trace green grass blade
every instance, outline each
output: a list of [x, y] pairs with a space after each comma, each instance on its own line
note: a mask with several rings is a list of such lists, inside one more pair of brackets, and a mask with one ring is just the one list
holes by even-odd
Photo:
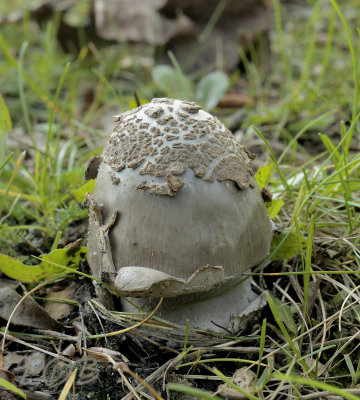
[[9, 154], [4, 161], [0, 166], [0, 172], [5, 166], [11, 159], [14, 155], [14, 152], [13, 152]]
[[304, 133], [313, 126], [315, 126], [324, 119], [330, 115], [334, 114], [335, 113], [334, 109], [329, 111], [319, 116], [313, 120], [312, 120], [301, 129], [289, 142], [285, 148], [282, 153], [278, 158], [277, 162], [279, 163], [280, 165], [283, 160], [285, 156], [291, 148]]
[[[356, 118], [358, 110], [359, 94], [359, 74], [357, 57], [354, 46], [349, 27], [345, 19], [343, 14], [340, 9], [336, 0], [330, 0], [340, 19], [345, 31], [351, 56], [352, 65], [353, 73], [354, 86], [353, 105], [352, 117], [351, 121], [354, 122]], [[354, 129], [356, 128], [354, 123], [350, 128], [350, 134], [346, 142], [346, 148], [349, 149]]]
[[302, 91], [306, 85], [309, 79], [310, 71], [310, 65], [315, 53], [319, 20], [319, 14], [323, 1], [324, 0], [320, 0], [315, 3], [312, 9], [311, 17], [308, 24], [312, 27], [312, 31], [310, 34], [310, 39], [307, 45], [307, 51], [305, 55], [304, 62], [302, 69], [301, 76], [300, 75], [298, 86], [294, 95], [295, 99]]
[[267, 140], [261, 132], [255, 127], [253, 127], [253, 128], [261, 138], [264, 142], [270, 153], [272, 161], [279, 176], [282, 183], [289, 193], [289, 195], [292, 195], [292, 191], [286, 179], [279, 166], [279, 164], [273, 151], [270, 145]]
[[287, 86], [289, 89], [292, 75], [289, 58], [288, 51], [284, 38], [284, 33], [282, 24], [281, 11], [281, 6], [279, 0], [273, 0], [273, 4], [275, 16], [275, 21], [276, 31], [278, 39], [277, 41], [280, 48], [281, 57], [286, 78], [287, 78]]
[[274, 301], [273, 300], [270, 294], [267, 291], [267, 300], [273, 315], [281, 331], [294, 354], [296, 356], [303, 369], [305, 372], [310, 369], [309, 368], [306, 363], [302, 360], [299, 361], [301, 357], [301, 355], [298, 350], [290, 336], [285, 326], [280, 317], [279, 311], [278, 311]]
[[27, 397], [25, 393], [20, 389], [6, 380], [2, 378], [0, 378], [0, 386], [1, 386], [7, 390], [8, 390], [20, 396], [24, 399], [28, 398]]
[[49, 158], [50, 154], [49, 153], [50, 144], [52, 143], [53, 139], [53, 125], [55, 116], [55, 112], [57, 105], [60, 93], [64, 83], [67, 74], [69, 69], [70, 63], [68, 62], [63, 70], [58, 83], [54, 99], [49, 110], [50, 115], [49, 118], [49, 125], [46, 144], [45, 153], [45, 158]]
[[194, 398], [198, 398], [206, 400], [222, 400], [222, 398], [218, 396], [213, 395], [212, 393], [206, 392], [202, 390], [190, 387], [185, 385], [173, 383], [169, 383], [167, 386], [170, 391], [173, 391], [186, 394], [193, 397]]
[[254, 390], [257, 386], [257, 385], [260, 374], [261, 361], [263, 356], [265, 344], [266, 332], [266, 321], [267, 323], [266, 317], [264, 320], [263, 318], [261, 333], [259, 349], [259, 362], [257, 368], [255, 380], [254, 385]]
[[359, 400], [359, 397], [345, 391], [335, 386], [325, 383], [310, 379], [309, 379], [294, 375], [285, 375], [277, 373], [273, 375], [273, 378], [299, 384], [305, 385], [323, 390], [331, 392], [342, 397], [346, 399], [353, 400]]
[[[10, 114], [4, 99], [2, 95], [0, 93], [0, 163], [3, 163], [5, 159], [5, 148], [6, 142], [8, 135], [11, 131], [12, 127]], [[3, 167], [0, 167], [0, 171], [1, 169]]]
[[[306, 319], [307, 307], [308, 302], [309, 286], [310, 275], [311, 271], [312, 253], [314, 234], [315, 221], [314, 216], [312, 216], [310, 222], [307, 242], [305, 262], [305, 270], [306, 274], [304, 274], [303, 279], [304, 300], [303, 309], [303, 314], [305, 319]], [[303, 327], [304, 329], [304, 324]]]
[[37, 145], [33, 135], [32, 124], [31, 124], [25, 95], [24, 86], [23, 71], [24, 57], [28, 46], [28, 42], [24, 42], [21, 47], [19, 55], [18, 72], [18, 84], [20, 100], [21, 105], [23, 113], [25, 125], [28, 133], [32, 142], [34, 150], [37, 150]]

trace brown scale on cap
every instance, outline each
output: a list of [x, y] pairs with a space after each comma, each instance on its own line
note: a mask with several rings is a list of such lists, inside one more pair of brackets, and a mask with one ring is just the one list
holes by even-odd
[[217, 119], [204, 111], [195, 103], [168, 99], [153, 99], [152, 102], [125, 113], [117, 117], [117, 124], [104, 151], [103, 160], [114, 170], [118, 172], [124, 168], [136, 169], [140, 175], [153, 175], [159, 177], [164, 177], [164, 185], [168, 185], [167, 189], [161, 185], [145, 182], [137, 186], [138, 189], [146, 190], [154, 194], [173, 196], [180, 190], [184, 183], [175, 192], [169, 185], [168, 174], [177, 175], [183, 175], [189, 167], [197, 177], [209, 182], [229, 180], [235, 182], [239, 189], [245, 189], [251, 184], [250, 179], [253, 174], [251, 163], [253, 155], [237, 142], [230, 131]]

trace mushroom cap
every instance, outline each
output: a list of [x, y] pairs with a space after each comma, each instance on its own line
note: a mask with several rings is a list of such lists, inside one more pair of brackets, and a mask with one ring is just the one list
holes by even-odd
[[236, 141], [232, 134], [221, 122], [194, 103], [168, 99], [155, 99], [151, 102], [117, 117], [117, 124], [104, 150], [102, 158], [91, 159], [87, 167], [87, 177], [97, 177], [93, 194], [88, 196], [86, 203], [90, 213], [88, 249], [88, 260], [94, 275], [101, 278], [103, 272], [109, 273], [110, 283], [126, 296], [137, 297], [175, 297], [181, 295], [206, 292], [227, 283], [263, 260], [269, 252], [272, 235], [271, 222], [259, 190], [254, 179], [251, 164], [252, 155]]

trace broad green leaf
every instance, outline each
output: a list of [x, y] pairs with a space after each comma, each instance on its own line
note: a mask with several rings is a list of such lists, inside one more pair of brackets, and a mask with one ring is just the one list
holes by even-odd
[[297, 325], [293, 317], [296, 311], [295, 311], [294, 307], [288, 305], [284, 303], [280, 300], [274, 297], [272, 297], [273, 300], [278, 312], [279, 316], [282, 321], [286, 326], [289, 331], [295, 335], [297, 331]]
[[39, 265], [29, 266], [24, 264], [18, 260], [5, 255], [0, 255], [0, 271], [7, 275], [9, 277], [24, 282], [35, 283], [47, 278], [62, 274], [69, 273], [69, 270], [54, 266], [47, 261], [49, 261], [76, 270], [81, 262], [85, 260], [87, 255], [87, 249], [86, 245], [81, 247], [77, 247], [66, 249], [57, 249], [46, 255], [41, 256], [42, 261]]
[[81, 203], [82, 202], [85, 200], [85, 196], [87, 192], [92, 193], [94, 189], [95, 183], [95, 179], [91, 179], [79, 188], [71, 191], [77, 201]]
[[284, 201], [280, 199], [273, 199], [271, 202], [267, 203], [265, 203], [267, 208], [268, 213], [270, 218], [273, 219], [276, 217], [282, 207], [284, 203]]
[[181, 99], [185, 100], [191, 98], [193, 93], [191, 81], [173, 67], [166, 65], [158, 65], [152, 68], [152, 79], [163, 92], [169, 97]]
[[[260, 189], [260, 190], [266, 187], [269, 183], [273, 168], [273, 164], [269, 164], [267, 165], [259, 168], [255, 176], [255, 178]], [[270, 218], [274, 219], [277, 215], [282, 207], [284, 203], [284, 201], [280, 199], [275, 199], [270, 202], [266, 203], [266, 205], [269, 215]]]
[[218, 103], [221, 96], [225, 94], [229, 86], [229, 78], [224, 72], [220, 71], [214, 71], [203, 76], [198, 85], [195, 97], [198, 102], [203, 105], [205, 109], [210, 110], [215, 107]]
[[259, 168], [255, 176], [255, 178], [257, 182], [260, 189], [260, 190], [268, 185], [272, 173], [273, 167], [272, 163], [267, 165]]
[[20, 389], [16, 387], [16, 386], [2, 378], [0, 378], [0, 386], [1, 386], [10, 391], [20, 396], [24, 399], [28, 398], [27, 397], [25, 393]]
[[12, 128], [10, 115], [8, 109], [4, 100], [1, 94], [0, 95], [0, 164], [4, 163], [5, 157], [5, 143], [7, 139], [8, 134], [10, 133], [11, 129]]
[[[299, 246], [297, 235], [294, 233], [290, 233], [275, 254], [272, 259], [275, 260], [282, 260], [296, 256], [301, 250]], [[271, 245], [271, 252], [275, 249], [283, 239], [286, 233], [275, 233]], [[306, 244], [305, 238], [301, 238], [302, 246], [303, 248]]]

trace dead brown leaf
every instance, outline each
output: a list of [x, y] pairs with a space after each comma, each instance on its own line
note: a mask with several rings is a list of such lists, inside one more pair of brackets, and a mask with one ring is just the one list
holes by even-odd
[[249, 104], [251, 100], [251, 99], [247, 94], [235, 92], [229, 92], [220, 98], [218, 105], [218, 107], [227, 108], [240, 108], [245, 106]]
[[[61, 303], [54, 301], [47, 301], [44, 307], [45, 311], [54, 319], [58, 321], [67, 316], [74, 310], [74, 306], [66, 303]], [[53, 290], [48, 293], [47, 299], [52, 299], [75, 300], [75, 293], [78, 287], [74, 284], [71, 285], [60, 291], [55, 291]]]
[[[49, 314], [37, 303], [28, 295], [21, 303], [11, 319], [11, 324], [43, 329], [48, 329], [59, 330], [64, 326], [49, 316]], [[8, 321], [14, 309], [22, 298], [15, 290], [10, 287], [2, 287], [0, 290], [0, 316]]]
[[[150, 2], [146, 0], [95, 0], [94, 12], [97, 34], [101, 37], [109, 40], [126, 41], [159, 45], [167, 45], [169, 50], [173, 51], [177, 59], [186, 71], [199, 69], [212, 63], [229, 70], [233, 69], [240, 61], [238, 46], [242, 47], [245, 51], [254, 40], [256, 35], [269, 29], [272, 22], [270, 6], [266, 0], [248, 0], [244, 1], [232, 0], [225, 2], [223, 10], [217, 8], [219, 4], [219, 0], [199, 0], [195, 2], [188, 0], [158, 0]], [[209, 29], [209, 20], [217, 14], [215, 26]]]
[[170, 19], [160, 13], [161, 8], [166, 4], [166, 0], [157, 0], [149, 2], [148, 0], [95, 0], [95, 18], [97, 34], [101, 37], [110, 40], [124, 41], [143, 42], [159, 45], [163, 45], [175, 36], [190, 35], [194, 36], [195, 32], [193, 24], [189, 18], [182, 14]]
[[[244, 367], [237, 370], [234, 374], [231, 380], [236, 385], [240, 388], [249, 393], [252, 393], [255, 381], [255, 377], [256, 377], [255, 373], [248, 369], [248, 367]], [[243, 395], [237, 391], [226, 384], [219, 385], [217, 393], [229, 400], [242, 400], [248, 398]]]

